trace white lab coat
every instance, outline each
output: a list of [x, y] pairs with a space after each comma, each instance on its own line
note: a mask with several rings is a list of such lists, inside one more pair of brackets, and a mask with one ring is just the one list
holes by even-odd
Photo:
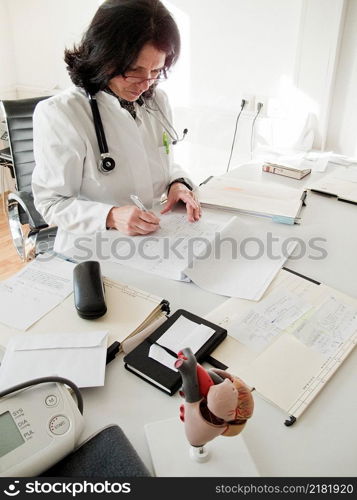
[[[36, 108], [33, 119], [35, 167], [32, 179], [32, 185], [36, 209], [42, 214], [47, 223], [59, 226], [55, 244], [55, 251], [63, 252], [73, 247], [76, 236], [92, 234], [106, 230], [106, 220], [108, 213], [113, 206], [131, 205], [130, 194], [136, 194], [149, 209], [158, 200], [170, 182], [179, 177], [187, 177], [187, 173], [172, 161], [172, 144], [168, 155], [163, 144], [164, 126], [142, 106], [136, 105], [137, 117], [135, 121], [126, 109], [122, 108], [116, 97], [102, 91], [96, 95], [110, 154], [116, 163], [115, 169], [105, 176], [97, 168], [100, 155], [89, 102], [83, 90], [75, 86], [51, 98], [40, 102]], [[155, 100], [171, 124], [172, 116], [166, 95], [162, 90], [156, 89]], [[165, 124], [164, 120], [157, 111], [155, 115]], [[151, 102], [150, 107], [155, 108], [155, 102]]]

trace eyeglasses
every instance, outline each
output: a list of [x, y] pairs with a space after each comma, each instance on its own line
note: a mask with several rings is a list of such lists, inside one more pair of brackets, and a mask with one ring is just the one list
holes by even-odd
[[163, 72], [159, 73], [157, 77], [151, 78], [143, 78], [139, 76], [126, 75], [122, 75], [126, 82], [135, 84], [139, 84], [144, 82], [148, 82], [150, 86], [151, 85], [156, 82], [164, 81], [168, 78], [167, 77]]

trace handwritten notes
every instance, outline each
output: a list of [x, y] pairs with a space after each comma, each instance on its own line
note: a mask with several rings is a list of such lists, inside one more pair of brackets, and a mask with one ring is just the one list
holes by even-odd
[[255, 351], [260, 352], [267, 346], [274, 337], [280, 333], [297, 320], [312, 307], [300, 297], [285, 289], [280, 289], [268, 295], [268, 296], [252, 308], [241, 318], [237, 319], [231, 323], [229, 334]]
[[307, 321], [300, 325], [293, 333], [295, 337], [307, 346], [327, 357], [333, 356], [338, 349], [357, 329], [357, 309], [344, 303], [333, 296], [331, 296], [317, 308]]
[[0, 283], [0, 321], [6, 325], [22, 330], [25, 330], [60, 303], [72, 292], [73, 286], [73, 281], [72, 276], [74, 264], [58, 258], [53, 257], [45, 263], [44, 258], [32, 262], [22, 270], [11, 278]]

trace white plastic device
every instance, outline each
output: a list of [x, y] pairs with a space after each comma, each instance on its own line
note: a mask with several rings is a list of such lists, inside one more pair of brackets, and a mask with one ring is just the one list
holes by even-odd
[[84, 419], [68, 389], [62, 384], [53, 382], [33, 386], [10, 394], [0, 399], [0, 477], [8, 477], [35, 476], [52, 466], [73, 450], [83, 429]]

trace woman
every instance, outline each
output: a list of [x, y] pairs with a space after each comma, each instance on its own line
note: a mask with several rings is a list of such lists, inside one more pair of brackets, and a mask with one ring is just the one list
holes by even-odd
[[[172, 146], [178, 138], [172, 124], [171, 111], [165, 93], [156, 86], [179, 57], [180, 39], [176, 24], [167, 9], [157, 0], [107, 0], [97, 11], [79, 46], [65, 52], [65, 59], [70, 76], [75, 86], [38, 104], [34, 116], [34, 149], [36, 165], [32, 180], [35, 205], [47, 222], [59, 226], [54, 249], [60, 252], [73, 247], [76, 236], [112, 228], [129, 235], [144, 235], [156, 231], [159, 226], [159, 218], [151, 212], [139, 208], [132, 203], [130, 195], [135, 194], [146, 207], [151, 207], [167, 191], [167, 202], [161, 213], [166, 213], [180, 200], [186, 204], [188, 220], [192, 222], [200, 218], [200, 207], [186, 173], [172, 161]], [[96, 119], [96, 130], [93, 118], [99, 111], [107, 145]]]

